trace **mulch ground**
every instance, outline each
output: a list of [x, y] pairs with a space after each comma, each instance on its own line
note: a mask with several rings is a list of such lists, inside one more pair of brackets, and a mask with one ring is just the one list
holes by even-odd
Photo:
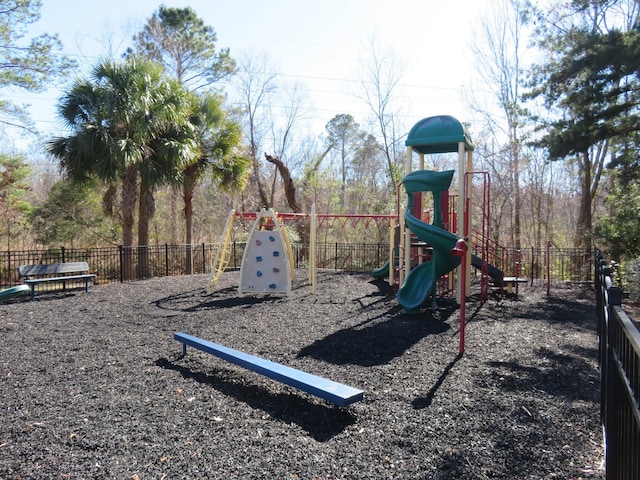
[[[49, 293], [0, 305], [0, 479], [424, 479], [603, 479], [603, 451], [599, 412], [599, 381], [594, 296], [588, 286], [554, 286], [548, 297], [545, 287], [521, 286], [518, 297], [493, 297], [482, 305], [477, 299], [467, 303], [466, 354], [459, 356], [459, 310], [446, 302], [433, 314], [405, 315], [389, 286], [367, 275], [321, 271], [314, 296], [301, 270], [289, 299], [281, 296], [236, 296], [238, 273], [225, 273], [219, 285], [207, 293], [208, 276], [170, 277], [130, 283], [93, 286], [87, 295], [82, 291]], [[365, 390], [365, 400], [343, 409], [193, 349], [183, 358], [181, 345], [173, 340], [173, 331], [182, 331]]]

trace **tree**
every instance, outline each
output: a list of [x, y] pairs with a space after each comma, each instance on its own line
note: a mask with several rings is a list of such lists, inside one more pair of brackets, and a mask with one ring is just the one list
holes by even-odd
[[[230, 56], [228, 48], [216, 51], [217, 36], [213, 28], [207, 25], [199, 18], [191, 7], [173, 8], [162, 5], [147, 21], [142, 31], [134, 37], [135, 47], [128, 51], [128, 55], [136, 54], [141, 55], [162, 65], [167, 75], [176, 80], [186, 88], [192, 91], [209, 87], [236, 72], [236, 63]], [[177, 242], [177, 185], [173, 185], [171, 207], [171, 242]], [[191, 235], [189, 226], [185, 225], [187, 237]], [[185, 218], [185, 224], [189, 219]], [[191, 242], [187, 239], [187, 245]]]
[[[527, 11], [524, 0], [501, 0], [493, 3], [484, 13], [479, 23], [479, 30], [475, 33], [471, 46], [478, 73], [492, 97], [491, 104], [497, 106], [497, 110], [493, 108], [484, 109], [482, 113], [488, 126], [487, 131], [492, 132], [494, 143], [506, 145], [494, 159], [501, 157], [505, 158], [506, 169], [496, 169], [496, 173], [503, 175], [508, 172], [508, 196], [502, 197], [513, 199], [512, 224], [511, 231], [513, 235], [511, 244], [520, 250], [521, 246], [521, 227], [522, 203], [520, 175], [523, 164], [522, 156], [525, 113], [520, 91], [523, 84], [523, 70], [522, 61], [525, 36], [524, 29]], [[492, 157], [497, 152], [491, 152]]]
[[[624, 6], [624, 1], [603, 2], [591, 0], [573, 2], [568, 10], [554, 10], [536, 18], [542, 22], [538, 34], [538, 45], [546, 52], [548, 60], [538, 68], [539, 73], [533, 77], [531, 97], [541, 97], [553, 115], [550, 119], [538, 119], [543, 133], [537, 144], [545, 148], [551, 161], [574, 157], [578, 162], [580, 181], [580, 205], [575, 244], [588, 248], [592, 247], [593, 210], [603, 172], [605, 159], [609, 156], [612, 140], [632, 134], [639, 129], [638, 105], [640, 92], [638, 73], [640, 64], [640, 37], [638, 33], [637, 12], [634, 7], [623, 16], [618, 8]], [[623, 30], [629, 25], [634, 26], [629, 30]]]
[[[75, 67], [75, 63], [67, 57], [61, 54], [62, 44], [56, 35], [43, 34], [30, 40], [30, 42], [23, 42], [28, 26], [39, 19], [41, 4], [41, 0], [0, 0], [0, 88], [17, 87], [33, 93], [43, 91], [47, 85], [59, 78], [63, 78]], [[9, 100], [0, 100], [0, 124], [27, 127], [29, 120], [24, 106], [17, 105]]]
[[326, 124], [325, 129], [327, 133], [326, 140], [327, 146], [338, 150], [340, 165], [341, 188], [340, 207], [344, 210], [347, 206], [346, 196], [347, 184], [347, 172], [353, 156], [361, 138], [361, 134], [359, 124], [355, 122], [354, 118], [348, 114], [339, 114], [335, 116]]
[[23, 158], [19, 156], [12, 156], [4, 154], [0, 154], [0, 211], [3, 218], [4, 229], [0, 234], [6, 234], [7, 250], [11, 250], [12, 228], [30, 209], [30, 205], [25, 201], [24, 197], [28, 187], [27, 179], [30, 171]]
[[[71, 135], [50, 140], [49, 152], [59, 159], [62, 168], [71, 179], [85, 181], [95, 177], [111, 184], [104, 197], [106, 211], [113, 211], [118, 181], [122, 188], [120, 205], [122, 212], [122, 243], [125, 248], [132, 246], [136, 199], [139, 191], [138, 210], [138, 246], [147, 248], [148, 242], [148, 225], [154, 211], [153, 191], [155, 187], [178, 175], [179, 171], [196, 159], [199, 151], [191, 122], [192, 104], [183, 89], [177, 83], [164, 79], [160, 67], [149, 61], [133, 57], [121, 63], [103, 62], [95, 67], [89, 79], [79, 79], [60, 101], [59, 113], [71, 131]], [[139, 275], [146, 276], [146, 262], [142, 258]], [[129, 269], [127, 275], [133, 274]]]
[[607, 244], [609, 253], [616, 259], [631, 259], [640, 257], [640, 224], [637, 220], [640, 216], [640, 185], [636, 182], [624, 183], [614, 185], [607, 198], [607, 202], [611, 207], [610, 213], [600, 217], [596, 227], [596, 235]]
[[224, 191], [243, 189], [245, 184], [250, 166], [250, 161], [239, 152], [239, 145], [241, 138], [241, 130], [239, 124], [232, 120], [222, 108], [222, 98], [218, 95], [205, 94], [193, 97], [194, 104], [192, 122], [195, 127], [194, 133], [198, 149], [198, 154], [196, 159], [182, 170], [180, 178], [183, 188], [184, 213], [186, 226], [187, 264], [187, 273], [191, 273], [191, 250], [193, 230], [193, 199], [195, 190], [200, 180], [207, 170], [211, 170], [213, 181]]
[[606, 214], [599, 216], [595, 230], [597, 238], [607, 244], [610, 254], [617, 259], [631, 259], [640, 257], [640, 224], [638, 220], [640, 213], [640, 131], [621, 139], [615, 146], [615, 152], [609, 165], [612, 172], [607, 184], [608, 190], [605, 204], [607, 208]]
[[266, 176], [263, 170], [261, 160], [268, 134], [271, 129], [272, 118], [270, 112], [269, 106], [277, 90], [276, 74], [271, 71], [268, 58], [264, 56], [257, 58], [245, 57], [241, 62], [240, 70], [236, 78], [238, 83], [237, 94], [243, 117], [245, 141], [248, 149], [248, 155], [252, 164], [250, 180], [257, 192], [258, 198], [257, 209], [272, 207], [272, 198], [266, 185]]
[[395, 192], [403, 174], [403, 169], [406, 153], [400, 132], [404, 135], [405, 129], [399, 120], [402, 116], [400, 107], [394, 104], [394, 99], [400, 82], [404, 74], [404, 69], [398, 57], [392, 52], [385, 52], [376, 40], [372, 38], [369, 45], [369, 57], [362, 63], [360, 77], [361, 90], [358, 95], [365, 103], [374, 117], [375, 133], [378, 137], [378, 143], [385, 158], [391, 191]]
[[229, 48], [216, 50], [217, 36], [214, 29], [203, 22], [191, 7], [173, 8], [162, 5], [148, 20], [142, 31], [134, 37], [135, 52], [161, 64], [169, 76], [175, 79], [189, 89], [194, 90], [210, 86], [235, 72], [236, 68], [235, 62], [230, 56]]
[[351, 213], [387, 214], [391, 208], [389, 200], [395, 201], [395, 196], [389, 193], [388, 186], [384, 173], [384, 156], [378, 143], [372, 134], [362, 131], [360, 134], [360, 138], [352, 160], [351, 177], [349, 192], [350, 198], [348, 202]]
[[51, 246], [58, 244], [73, 246], [75, 244], [85, 247], [98, 245], [104, 242], [115, 244], [120, 233], [116, 224], [102, 213], [102, 204], [95, 185], [89, 182], [85, 183], [73, 182], [68, 179], [61, 179], [54, 183], [44, 204], [34, 207], [29, 216], [35, 240], [42, 245]]

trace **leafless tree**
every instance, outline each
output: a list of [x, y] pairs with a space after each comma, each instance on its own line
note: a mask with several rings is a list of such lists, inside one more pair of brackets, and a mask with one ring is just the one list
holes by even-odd
[[[290, 189], [296, 187], [294, 183], [294, 174], [301, 166], [294, 153], [294, 147], [302, 114], [302, 107], [306, 98], [306, 92], [300, 84], [287, 85], [280, 81], [277, 69], [266, 55], [249, 54], [239, 60], [239, 70], [236, 76], [237, 105], [242, 114], [245, 140], [252, 163], [251, 184], [259, 199], [259, 205], [253, 206], [270, 208], [281, 198], [286, 201], [292, 198]], [[299, 205], [288, 204], [288, 208], [295, 210]]]
[[[521, 248], [521, 227], [522, 201], [520, 176], [523, 165], [524, 107], [521, 100], [521, 89], [523, 82], [523, 69], [522, 60], [525, 47], [525, 33], [524, 18], [526, 7], [524, 0], [498, 0], [491, 2], [478, 23], [479, 28], [474, 32], [471, 47], [478, 75], [484, 82], [482, 89], [490, 92], [489, 106], [475, 104], [475, 108], [483, 115], [486, 131], [490, 133], [493, 147], [490, 153], [495, 172], [505, 171], [501, 166], [505, 166], [508, 173], [508, 185], [504, 192], [511, 204], [512, 235], [511, 244], [517, 248]], [[495, 162], [500, 160], [504, 161], [498, 168]]]
[[403, 141], [406, 130], [400, 119], [402, 118], [401, 107], [397, 99], [401, 98], [400, 91], [400, 82], [405, 74], [400, 57], [391, 50], [385, 50], [375, 35], [370, 38], [366, 55], [360, 65], [359, 78], [359, 90], [356, 94], [367, 106], [373, 117], [373, 130], [386, 161], [391, 191], [395, 192], [403, 174], [402, 168], [406, 154]]
[[265, 174], [262, 167], [262, 157], [268, 132], [270, 127], [270, 105], [277, 88], [276, 80], [277, 76], [267, 57], [263, 56], [245, 56], [238, 61], [239, 68], [235, 80], [237, 82], [236, 89], [238, 97], [237, 102], [243, 118], [245, 140], [252, 163], [251, 183], [256, 190], [259, 198], [259, 207], [268, 208], [272, 207], [266, 184]]

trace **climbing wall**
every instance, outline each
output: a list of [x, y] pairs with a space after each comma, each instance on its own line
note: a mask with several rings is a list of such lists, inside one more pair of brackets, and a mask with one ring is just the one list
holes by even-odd
[[[275, 227], [271, 230], [260, 230], [256, 227], [260, 221], [260, 216], [256, 221], [256, 226], [252, 229], [243, 257], [239, 290], [240, 295], [247, 293], [289, 293], [291, 285], [290, 274], [290, 267], [283, 234], [274, 215]], [[261, 212], [262, 218], [270, 213]]]

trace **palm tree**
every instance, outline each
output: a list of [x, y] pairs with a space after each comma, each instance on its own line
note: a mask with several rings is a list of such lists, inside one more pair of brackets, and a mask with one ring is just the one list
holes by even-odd
[[84, 180], [95, 177], [108, 182], [110, 186], [104, 197], [106, 211], [112, 211], [117, 182], [121, 183], [122, 241], [128, 260], [124, 262], [126, 278], [132, 278], [133, 271], [131, 255], [136, 199], [139, 193], [138, 246], [144, 249], [139, 276], [147, 276], [146, 248], [149, 240], [148, 226], [154, 211], [153, 192], [158, 185], [172, 181], [184, 167], [197, 158], [198, 145], [194, 137], [194, 128], [190, 121], [193, 115], [192, 104], [180, 85], [164, 78], [161, 67], [149, 61], [132, 57], [123, 62], [102, 62], [95, 67], [88, 79], [78, 80], [62, 98], [59, 105], [59, 113], [72, 133], [67, 137], [55, 138], [49, 142], [48, 150], [59, 159], [62, 169], [73, 179]]
[[191, 122], [196, 126], [195, 135], [199, 150], [199, 154], [196, 161], [188, 164], [181, 173], [186, 231], [187, 257], [187, 273], [191, 273], [191, 247], [193, 236], [193, 212], [192, 205], [195, 188], [207, 170], [211, 169], [212, 179], [225, 191], [241, 189], [245, 186], [251, 164], [249, 159], [239, 153], [238, 149], [241, 139], [241, 128], [239, 124], [231, 119], [222, 108], [222, 99], [220, 95], [207, 93], [193, 97], [194, 107]]

